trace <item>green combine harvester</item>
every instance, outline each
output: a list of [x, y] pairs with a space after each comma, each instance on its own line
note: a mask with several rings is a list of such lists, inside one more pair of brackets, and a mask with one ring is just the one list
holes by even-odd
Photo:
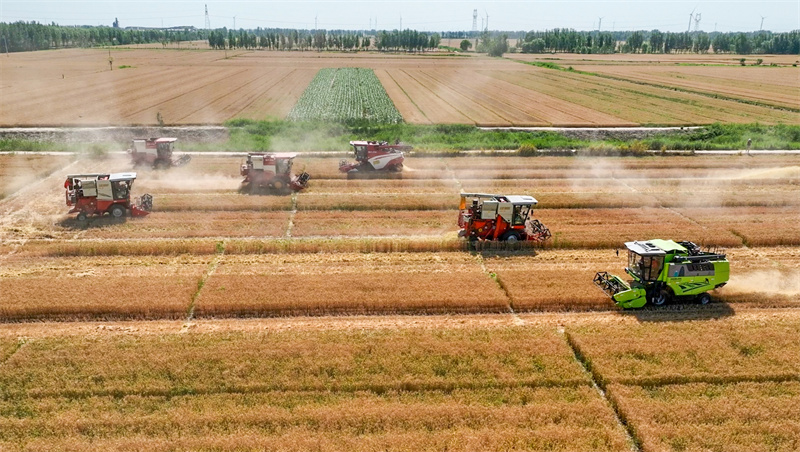
[[675, 299], [695, 299], [701, 304], [706, 304], [712, 301], [708, 291], [724, 286], [729, 278], [729, 263], [724, 254], [701, 251], [697, 245], [689, 241], [679, 242], [668, 240], [655, 239], [646, 241], [625, 242], [628, 252], [628, 265], [624, 270], [634, 280], [626, 282], [618, 276], [599, 271], [594, 278], [594, 283], [618, 305], [623, 308], [640, 308], [649, 303], [659, 307]]

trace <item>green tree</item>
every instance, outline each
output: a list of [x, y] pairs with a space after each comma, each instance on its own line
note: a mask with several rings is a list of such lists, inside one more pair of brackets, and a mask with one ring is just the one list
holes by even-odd
[[466, 52], [467, 51], [471, 48], [472, 48], [472, 44], [470, 40], [465, 39], [461, 41], [460, 46], [461, 50]]

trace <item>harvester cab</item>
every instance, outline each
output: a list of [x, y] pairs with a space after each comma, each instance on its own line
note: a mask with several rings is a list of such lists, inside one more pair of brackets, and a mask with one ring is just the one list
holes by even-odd
[[625, 281], [621, 277], [603, 272], [597, 272], [593, 282], [621, 308], [640, 308], [649, 303], [659, 307], [675, 299], [694, 299], [704, 305], [712, 300], [707, 292], [725, 285], [729, 278], [729, 263], [724, 254], [708, 251], [702, 251], [699, 246], [691, 242], [654, 239], [655, 240], [626, 242], [625, 245], [628, 251], [628, 265], [624, 270], [633, 280]]
[[132, 146], [128, 151], [131, 155], [133, 165], [147, 165], [157, 169], [182, 166], [188, 163], [191, 159], [191, 155], [184, 155], [176, 160], [173, 159], [174, 146], [178, 138], [152, 138], [148, 139], [136, 139], [132, 140]]
[[403, 168], [404, 153], [411, 150], [412, 146], [397, 141], [393, 144], [383, 141], [350, 141], [354, 154], [355, 162], [349, 162], [345, 160], [340, 161], [339, 170], [347, 174], [349, 179], [356, 178], [385, 177], [392, 174], [399, 175]]
[[480, 193], [461, 193], [458, 222], [460, 229], [459, 236], [464, 237], [471, 241], [484, 240], [499, 240], [512, 243], [519, 241], [531, 241], [542, 242], [551, 237], [550, 230], [538, 220], [532, 218], [533, 207], [539, 202], [531, 196], [486, 194]]
[[310, 176], [306, 171], [296, 175], [292, 174], [293, 161], [297, 154], [293, 153], [249, 153], [246, 162], [241, 165], [240, 174], [245, 177], [241, 186], [249, 188], [250, 193], [256, 193], [267, 191], [278, 194], [286, 194], [303, 190], [307, 187]]
[[133, 183], [136, 178], [136, 173], [112, 173], [108, 174], [86, 174], [68, 175], [64, 184], [66, 191], [66, 205], [73, 208], [67, 213], [77, 213], [78, 221], [85, 221], [91, 215], [99, 216], [107, 213], [114, 218], [122, 218], [130, 211], [131, 216], [138, 217], [148, 215], [152, 209], [152, 195], [145, 194], [131, 202], [131, 192]]

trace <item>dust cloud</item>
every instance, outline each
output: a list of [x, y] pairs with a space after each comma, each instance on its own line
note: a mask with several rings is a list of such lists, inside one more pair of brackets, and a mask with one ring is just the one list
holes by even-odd
[[760, 270], [737, 275], [732, 275], [727, 286], [731, 290], [737, 292], [753, 292], [771, 295], [784, 295], [791, 296], [800, 295], [800, 270], [791, 270], [787, 271], [773, 270]]

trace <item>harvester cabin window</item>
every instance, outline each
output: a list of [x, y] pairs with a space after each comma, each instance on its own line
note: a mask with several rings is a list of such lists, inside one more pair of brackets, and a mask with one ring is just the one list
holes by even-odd
[[635, 274], [645, 281], [657, 280], [663, 266], [663, 256], [641, 256], [633, 252], [629, 252], [629, 257], [628, 268]]
[[169, 156], [170, 154], [171, 148], [170, 150], [171, 143], [167, 142], [159, 142], [161, 143], [157, 143], [157, 154], [160, 156]]
[[356, 157], [357, 159], [362, 158], [360, 159], [366, 158], [367, 154], [367, 147], [365, 146], [355, 146], [355, 151]]
[[530, 210], [530, 206], [526, 205], [514, 205], [514, 210], [512, 222], [512, 225], [524, 225], [528, 217]]
[[292, 163], [291, 160], [287, 159], [277, 159], [276, 162], [276, 174], [285, 174], [289, 172], [290, 172]]

